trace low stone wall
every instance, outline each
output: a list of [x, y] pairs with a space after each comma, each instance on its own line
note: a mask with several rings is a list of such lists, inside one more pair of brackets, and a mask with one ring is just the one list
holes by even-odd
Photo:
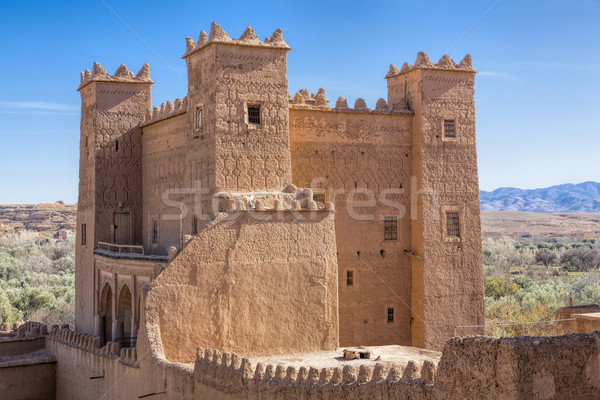
[[44, 349], [45, 345], [45, 339], [42, 337], [35, 337], [37, 338], [32, 338], [8, 340], [0, 341], [0, 360], [4, 357], [8, 357], [13, 356], [20, 355], [37, 351], [37, 350]]
[[28, 400], [32, 399], [41, 400], [52, 400], [56, 399], [56, 360], [34, 360], [23, 359], [21, 363], [17, 364], [5, 365], [0, 364], [0, 398], [14, 400]]
[[374, 365], [347, 365], [343, 367], [318, 368], [306, 366], [298, 368], [292, 366], [272, 365], [259, 363], [254, 367], [248, 358], [241, 358], [239, 355], [198, 347], [194, 373], [197, 398], [216, 399], [231, 399], [235, 398], [254, 399], [267, 399], [274, 398], [297, 399], [315, 398], [322, 399], [362, 399], [366, 398], [379, 399], [397, 398], [426, 399], [431, 397], [432, 380], [436, 371], [433, 362], [425, 361], [421, 367], [410, 361], [405, 369], [380, 363]]
[[600, 333], [596, 332], [589, 334], [575, 334], [551, 337], [494, 338], [484, 337], [454, 338], [446, 343], [434, 383], [433, 398], [438, 399], [454, 399], [458, 398], [471, 399], [491, 398], [508, 399], [600, 399]]
[[46, 400], [54, 400], [56, 396], [56, 358], [45, 351], [45, 339], [43, 335], [48, 333], [46, 326], [36, 323], [29, 322], [15, 326], [16, 330], [3, 334], [0, 344], [0, 399], [23, 400], [33, 399]]
[[[426, 360], [420, 365], [410, 361], [404, 368], [383, 362], [370, 365], [349, 363], [343, 367], [298, 367], [258, 363], [254, 366], [250, 359], [218, 350], [198, 348], [195, 363], [186, 364], [169, 362], [159, 355], [152, 358], [146, 344], [138, 362], [139, 368], [133, 368], [123, 363], [121, 358], [83, 349], [54, 339], [47, 340], [47, 351], [57, 357], [57, 399], [93, 398], [130, 399], [146, 394], [159, 392], [164, 399], [318, 399], [440, 399], [530, 399], [574, 398], [581, 399], [600, 399], [600, 332], [590, 333], [550, 337], [498, 338], [484, 337], [453, 338], [447, 342], [438, 366]], [[73, 333], [61, 333], [74, 338]]]

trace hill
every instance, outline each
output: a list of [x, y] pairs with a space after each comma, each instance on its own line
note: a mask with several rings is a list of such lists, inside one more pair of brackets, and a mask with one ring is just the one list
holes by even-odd
[[480, 191], [481, 211], [518, 211], [540, 213], [573, 212], [600, 212], [600, 183], [589, 181], [578, 184], [565, 184], [536, 189], [521, 189], [509, 187], [500, 188], [490, 192], [486, 191]]
[[482, 231], [483, 236], [522, 235], [526, 235], [539, 236], [543, 235], [550, 236], [570, 236], [582, 239], [585, 238], [600, 238], [600, 213], [536, 213], [505, 211], [482, 211], [481, 215]]
[[0, 236], [26, 230], [34, 231], [39, 233], [41, 237], [53, 237], [59, 229], [64, 229], [75, 230], [77, 206], [60, 202], [52, 204], [48, 203], [40, 204], [0, 205]]

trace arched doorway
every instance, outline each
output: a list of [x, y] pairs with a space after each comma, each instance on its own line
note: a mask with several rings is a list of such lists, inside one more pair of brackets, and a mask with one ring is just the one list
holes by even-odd
[[112, 290], [109, 284], [107, 282], [103, 288], [101, 293], [99, 313], [101, 327], [99, 328], [101, 345], [102, 346], [107, 342], [112, 340], [112, 327], [113, 323], [112, 304]]
[[117, 341], [124, 347], [131, 347], [132, 341], [131, 339], [132, 335], [132, 298], [131, 293], [128, 287], [124, 284], [119, 294], [117, 309], [117, 318], [118, 324]]

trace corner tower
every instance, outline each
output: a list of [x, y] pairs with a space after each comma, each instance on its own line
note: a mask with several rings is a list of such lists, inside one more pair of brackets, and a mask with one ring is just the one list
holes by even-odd
[[98, 63], [94, 63], [93, 69], [81, 73], [81, 82], [78, 90], [82, 98], [81, 119], [79, 186], [79, 193], [77, 217], [76, 270], [76, 304], [75, 313], [76, 329], [94, 335], [94, 317], [97, 313], [96, 278], [94, 251], [100, 241], [121, 244], [140, 244], [142, 199], [141, 172], [141, 131], [138, 125], [143, 121], [151, 100], [149, 69], [147, 64], [135, 75], [122, 64], [111, 77]]
[[475, 129], [474, 84], [475, 72], [471, 65], [471, 58], [469, 54], [457, 65], [446, 54], [434, 65], [424, 52], [420, 52], [413, 66], [405, 63], [400, 71], [392, 65], [386, 78], [388, 85], [388, 103], [395, 108], [408, 108], [414, 111], [413, 126], [413, 159], [411, 185], [412, 272], [411, 299], [412, 317], [411, 330], [412, 346], [440, 349], [447, 338], [454, 336], [456, 325], [479, 325], [484, 323], [483, 296], [483, 269]]
[[202, 186], [210, 188], [211, 192], [226, 191], [280, 190], [291, 183], [291, 168], [288, 125], [289, 121], [289, 97], [287, 77], [286, 54], [290, 49], [284, 41], [279, 29], [261, 43], [253, 29], [248, 27], [238, 40], [230, 38], [218, 24], [213, 23], [209, 35], [202, 31], [197, 43], [187, 37], [187, 50], [183, 57], [186, 61], [188, 73], [188, 129], [194, 139], [189, 156], [201, 158], [209, 181]]

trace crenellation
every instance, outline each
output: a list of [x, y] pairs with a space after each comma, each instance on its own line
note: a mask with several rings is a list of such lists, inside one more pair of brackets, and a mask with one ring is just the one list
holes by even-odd
[[306, 380], [306, 383], [310, 385], [316, 385], [319, 383], [320, 377], [320, 373], [319, 369], [316, 368], [311, 366], [308, 372], [308, 376]]
[[203, 45], [208, 41], [208, 37], [206, 32], [203, 30], [202, 30], [199, 35], [199, 37], [196, 45], [198, 46], [202, 46]]
[[359, 383], [363, 383], [371, 381], [373, 377], [374, 367], [371, 365], [366, 365], [364, 364], [360, 366], [360, 367], [357, 380]]
[[357, 111], [370, 111], [367, 106], [365, 100], [361, 98], [357, 98], [354, 105], [354, 110]]
[[141, 125], [141, 127], [145, 127], [154, 123], [185, 114], [187, 111], [187, 97], [182, 98], [177, 98], [173, 101], [168, 100], [166, 103], [161, 103], [160, 107], [156, 106], [153, 107], [146, 112], [144, 121]]
[[286, 368], [282, 365], [277, 365], [276, 369], [275, 370], [275, 378], [277, 381], [278, 382], [283, 382], [286, 376], [287, 370], [286, 372]]
[[296, 379], [296, 384], [303, 384], [306, 382], [309, 375], [309, 371], [308, 367], [304, 366], [301, 366], [298, 371]]
[[446, 54], [442, 55], [436, 64], [432, 64], [426, 52], [419, 52], [416, 59], [415, 63], [411, 65], [405, 61], [399, 71], [392, 63], [388, 72], [385, 76], [386, 80], [416, 69], [448, 70], [451, 71], [464, 71], [473, 72], [474, 70], [471, 63], [471, 57], [468, 53], [458, 65]]
[[256, 366], [255, 368], [254, 375], [254, 379], [259, 380], [264, 380], [266, 375], [266, 367], [263, 363], [259, 362]]
[[383, 111], [388, 111], [388, 107], [387, 103], [383, 98], [379, 98], [377, 101], [376, 106], [376, 111], [382, 112]]
[[198, 41], [194, 42], [192, 38], [186, 37], [186, 52], [182, 58], [186, 58], [197, 51], [213, 43], [220, 43], [241, 45], [257, 47], [268, 47], [289, 50], [290, 48], [284, 40], [281, 28], [277, 29], [271, 36], [266, 38], [261, 43], [252, 27], [247, 27], [239, 38], [240, 39], [231, 38], [219, 24], [212, 21], [210, 31], [207, 38], [206, 32], [201, 31]]
[[288, 366], [286, 370], [286, 375], [284, 379], [285, 383], [291, 383], [295, 382], [298, 378], [298, 371], [296, 367], [292, 366]]
[[400, 72], [397, 67], [393, 64], [390, 64], [390, 66], [388, 72], [385, 77], [386, 78], [388, 78], [399, 74]]
[[150, 78], [149, 73], [149, 66], [147, 63], [142, 66], [138, 73], [134, 75], [133, 72], [129, 71], [125, 65], [122, 63], [111, 77], [102, 66], [98, 62], [94, 62], [92, 72], [86, 69], [81, 75], [80, 85], [78, 89], [79, 91], [90, 82], [113, 82], [136, 83], [153, 83]]
[[265, 368], [264, 376], [264, 380], [267, 382], [273, 380], [275, 377], [275, 366], [271, 364], [267, 364]]
[[260, 42], [253, 28], [249, 27], [248, 26], [238, 40], [239, 42], [253, 44], [259, 44]]
[[358, 378], [358, 373], [359, 367], [352, 365], [345, 365], [342, 369], [342, 382], [347, 384], [356, 382]]

